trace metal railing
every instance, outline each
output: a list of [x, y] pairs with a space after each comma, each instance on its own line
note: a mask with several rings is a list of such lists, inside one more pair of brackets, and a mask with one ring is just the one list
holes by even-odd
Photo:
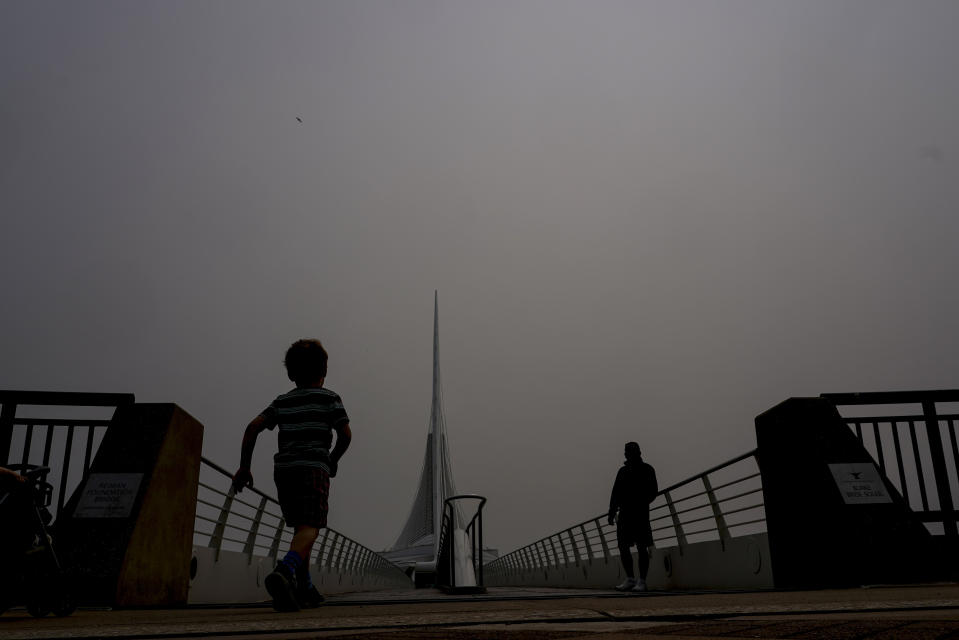
[[959, 403], [959, 390], [887, 392], [839, 394], [822, 394], [823, 398], [844, 409], [846, 413], [857, 412], [852, 408], [885, 405], [879, 415], [859, 416], [843, 416], [846, 422], [870, 454], [882, 473], [896, 488], [915, 514], [916, 519], [924, 523], [931, 534], [959, 539], [959, 497], [957, 429], [959, 413], [937, 412], [937, 403]]
[[[717, 539], [724, 545], [731, 538], [765, 531], [765, 514], [760, 476], [755, 449], [660, 491], [650, 507], [650, 519], [655, 547], [677, 547], [681, 555], [688, 544]], [[607, 523], [607, 514], [603, 513], [539, 540], [494, 560], [485, 566], [490, 577], [502, 577], [536, 570], [602, 560], [606, 562], [619, 555], [616, 540], [616, 527]]]
[[[7, 391], [0, 392], [0, 464], [31, 464], [52, 468], [47, 480], [53, 486], [55, 495], [50, 510], [56, 516], [75, 489], [85, 478], [97, 449], [118, 408], [134, 404], [134, 394], [80, 393], [69, 392]], [[99, 407], [99, 413], [109, 413], [109, 417], [87, 418], [75, 417], [79, 413], [88, 413]], [[44, 411], [45, 417], [30, 417], [18, 414], [21, 410]]]
[[463, 494], [449, 497], [445, 500], [440, 537], [437, 565], [437, 586], [451, 592], [461, 590], [465, 587], [457, 583], [454, 534], [458, 510], [454, 503], [463, 500], [480, 500], [475, 513], [463, 529], [469, 545], [469, 558], [475, 577], [475, 585], [464, 585], [471, 591], [484, 591], [482, 554], [483, 550], [483, 535], [482, 510], [487, 501], [485, 497], [473, 494]]
[[[254, 487], [245, 489], [244, 494], [237, 495], [232, 488], [232, 474], [206, 458], [202, 458], [193, 545], [210, 547], [215, 550], [215, 558], [219, 558], [221, 550], [241, 552], [247, 556], [250, 564], [255, 557], [276, 557], [287, 549], [293, 535], [285, 525], [278, 502], [271, 496]], [[330, 528], [325, 528], [314, 546], [310, 566], [333, 573], [355, 573], [395, 576], [403, 571], [376, 552]]]

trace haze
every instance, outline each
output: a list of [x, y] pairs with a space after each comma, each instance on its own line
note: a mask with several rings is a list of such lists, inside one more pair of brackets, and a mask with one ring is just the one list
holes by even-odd
[[[438, 289], [445, 410], [457, 489], [487, 496], [485, 540], [504, 552], [604, 511], [625, 440], [637, 440], [665, 486], [755, 447], [753, 417], [788, 397], [823, 393], [956, 387], [959, 166], [959, 4], [948, 1], [522, 1], [213, 2], [4, 2], [0, 7], [0, 388], [134, 393], [141, 402], [175, 402], [205, 424], [204, 454], [225, 467], [237, 466], [242, 428], [278, 394], [290, 388], [282, 366], [283, 351], [297, 337], [319, 337], [331, 352], [328, 386], [342, 395], [355, 437], [333, 488], [331, 526], [373, 548], [390, 546], [405, 520], [418, 480], [429, 415], [433, 292]], [[275, 436], [266, 435], [256, 449], [254, 479], [271, 492]]]

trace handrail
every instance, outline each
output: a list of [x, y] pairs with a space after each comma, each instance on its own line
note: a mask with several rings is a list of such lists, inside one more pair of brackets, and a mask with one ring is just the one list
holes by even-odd
[[131, 393], [99, 393], [77, 392], [30, 391], [22, 390], [0, 390], [0, 404], [37, 405], [82, 406], [100, 406], [105, 407], [129, 405], [135, 403], [135, 395]]
[[[51, 508], [54, 517], [59, 514], [68, 497], [68, 491], [79, 484], [88, 472], [94, 452], [93, 445], [98, 431], [108, 428], [120, 407], [131, 405], [136, 401], [133, 393], [96, 393], [8, 390], [0, 390], [0, 465], [10, 464], [15, 427], [23, 427], [22, 447], [18, 456], [20, 464], [32, 463], [34, 433], [39, 431], [38, 438], [43, 438], [43, 448], [40, 456], [33, 456], [33, 461], [52, 468], [54, 478], [50, 481], [56, 488], [56, 506]], [[19, 406], [100, 407], [114, 410], [111, 418], [96, 419], [25, 417], [16, 416]], [[82, 465], [78, 475], [76, 468], [71, 475], [71, 462], [75, 436], [79, 430], [85, 440], [76, 444], [84, 450]], [[65, 429], [67, 434], [65, 443], [54, 446], [54, 429]], [[51, 461], [51, 456], [62, 461], [58, 462]]]
[[[237, 498], [232, 486], [225, 492], [217, 490], [208, 483], [200, 483], [200, 489], [224, 498], [221, 506], [198, 495], [198, 510], [193, 538], [214, 549], [215, 558], [219, 558], [224, 542], [235, 543], [251, 564], [254, 557], [274, 557], [278, 554], [281, 543], [291, 541], [292, 535], [284, 528], [285, 524], [282, 514], [278, 512], [279, 504], [275, 498], [254, 487], [243, 488], [260, 497], [258, 506]], [[314, 549], [313, 561], [327, 570], [343, 573], [368, 573], [395, 576], [401, 569], [374, 551], [333, 529], [327, 527]], [[201, 457], [202, 467], [208, 468], [232, 482], [232, 475], [223, 468], [205, 457]], [[199, 513], [199, 504], [215, 512], [215, 518]], [[200, 523], [214, 524], [212, 531], [203, 530], [199, 527]], [[238, 504], [250, 509], [252, 513], [242, 513], [236, 510]], [[271, 517], [276, 522], [266, 523], [263, 516]], [[232, 537], [232, 531], [240, 532], [242, 536]]]
[[[715, 472], [756, 455], [758, 449], [753, 450], [722, 463], [659, 491], [657, 496], [662, 496], [697, 480], [707, 474]], [[570, 529], [578, 527], [591, 523], [598, 519], [605, 518], [608, 513], [604, 512], [567, 528]], [[529, 546], [546, 541], [556, 533], [537, 540]], [[697, 496], [686, 496], [673, 501], [674, 504]], [[651, 506], [651, 510], [666, 508], [666, 505], [660, 505], [655, 507]], [[760, 474], [756, 473], [745, 477], [744, 479], [756, 477]], [[695, 508], [703, 508], [710, 505], [706, 504]], [[698, 496], [705, 495], [706, 492], [701, 492]]]
[[[668, 510], [662, 515], [653, 519], [670, 522], [654, 529], [654, 542], [674, 539], [681, 555], [687, 543], [687, 537], [716, 534], [724, 547], [728, 538], [733, 537], [729, 530], [765, 523], [761, 488], [743, 487], [744, 483], [751, 481], [758, 482], [759, 472], [746, 473], [735, 480], [712, 486], [708, 479], [710, 475], [750, 459], [755, 461], [758, 450], [754, 449], [663, 489], [656, 496], [665, 502], [652, 507], [651, 511]], [[589, 562], [596, 558], [608, 563], [616, 544], [609, 545], [608, 539], [615, 531], [612, 525], [604, 524], [607, 514], [603, 513], [535, 541], [489, 563], [486, 568], [497, 574], [514, 571], [530, 571], [552, 566], [568, 565], [572, 562], [578, 565], [586, 558]], [[694, 483], [700, 483], [705, 489], [688, 496], [673, 497], [673, 493]], [[761, 517], [732, 522], [727, 521], [728, 516], [747, 512], [762, 513]], [[674, 505], [696, 498], [701, 499], [700, 503], [677, 510]], [[716, 496], [719, 491], [736, 486], [732, 495]], [[709, 528], [690, 527], [710, 520], [715, 524]], [[759, 498], [741, 504], [752, 496]], [[594, 549], [597, 540], [602, 548]], [[665, 536], [655, 534], [669, 531]]]
[[[954, 541], [959, 540], [959, 509], [955, 508], [952, 479], [959, 463], [959, 438], [956, 431], [959, 413], [938, 413], [937, 403], [959, 403], [959, 388], [945, 390], [822, 394], [823, 398], [837, 407], [881, 405], [887, 414], [889, 405], [911, 404], [920, 406], [921, 415], [842, 416], [842, 418], [872, 457], [879, 469], [892, 483], [920, 521], [935, 523], [942, 528], [942, 534]], [[942, 506], [938, 519], [928, 517], [935, 502]], [[930, 534], [939, 535], [935, 528], [929, 528]], [[879, 425], [888, 425], [889, 429], [881, 429]]]
[[959, 402], [959, 389], [943, 389], [941, 390], [914, 391], [872, 392], [848, 393], [823, 393], [820, 397], [824, 398], [836, 405], [905, 404], [917, 404], [925, 401], [940, 402]]

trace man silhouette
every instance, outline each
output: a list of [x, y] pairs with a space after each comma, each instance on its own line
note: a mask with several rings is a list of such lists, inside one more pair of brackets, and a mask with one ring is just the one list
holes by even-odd
[[[618, 471], [611, 494], [608, 521], [611, 526], [615, 521], [617, 525], [617, 540], [621, 561], [627, 577], [625, 581], [614, 588], [621, 591], [646, 591], [646, 579], [649, 567], [649, 556], [647, 548], [653, 544], [649, 515], [649, 505], [655, 498], [658, 493], [658, 486], [654, 468], [642, 460], [640, 446], [635, 442], [627, 442], [624, 449], [625, 463]], [[630, 545], [637, 545], [639, 576], [638, 582], [634, 575]]]

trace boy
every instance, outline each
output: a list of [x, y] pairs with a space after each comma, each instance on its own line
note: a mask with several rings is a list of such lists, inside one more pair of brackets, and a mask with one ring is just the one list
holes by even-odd
[[[240, 466], [233, 478], [233, 485], [238, 493], [253, 483], [250, 467], [257, 436], [264, 430], [278, 427], [278, 451], [274, 457], [274, 475], [278, 499], [286, 524], [295, 528], [290, 549], [264, 581], [276, 611], [292, 611], [320, 605], [324, 600], [312, 583], [308, 567], [312, 547], [321, 529], [327, 525], [330, 477], [335, 477], [339, 461], [351, 443], [349, 419], [339, 396], [323, 386], [327, 371], [328, 355], [319, 340], [303, 339], [295, 342], [287, 350], [284, 363], [289, 377], [297, 387], [278, 397], [246, 427], [242, 442]], [[330, 450], [334, 431], [336, 435], [335, 446]]]

